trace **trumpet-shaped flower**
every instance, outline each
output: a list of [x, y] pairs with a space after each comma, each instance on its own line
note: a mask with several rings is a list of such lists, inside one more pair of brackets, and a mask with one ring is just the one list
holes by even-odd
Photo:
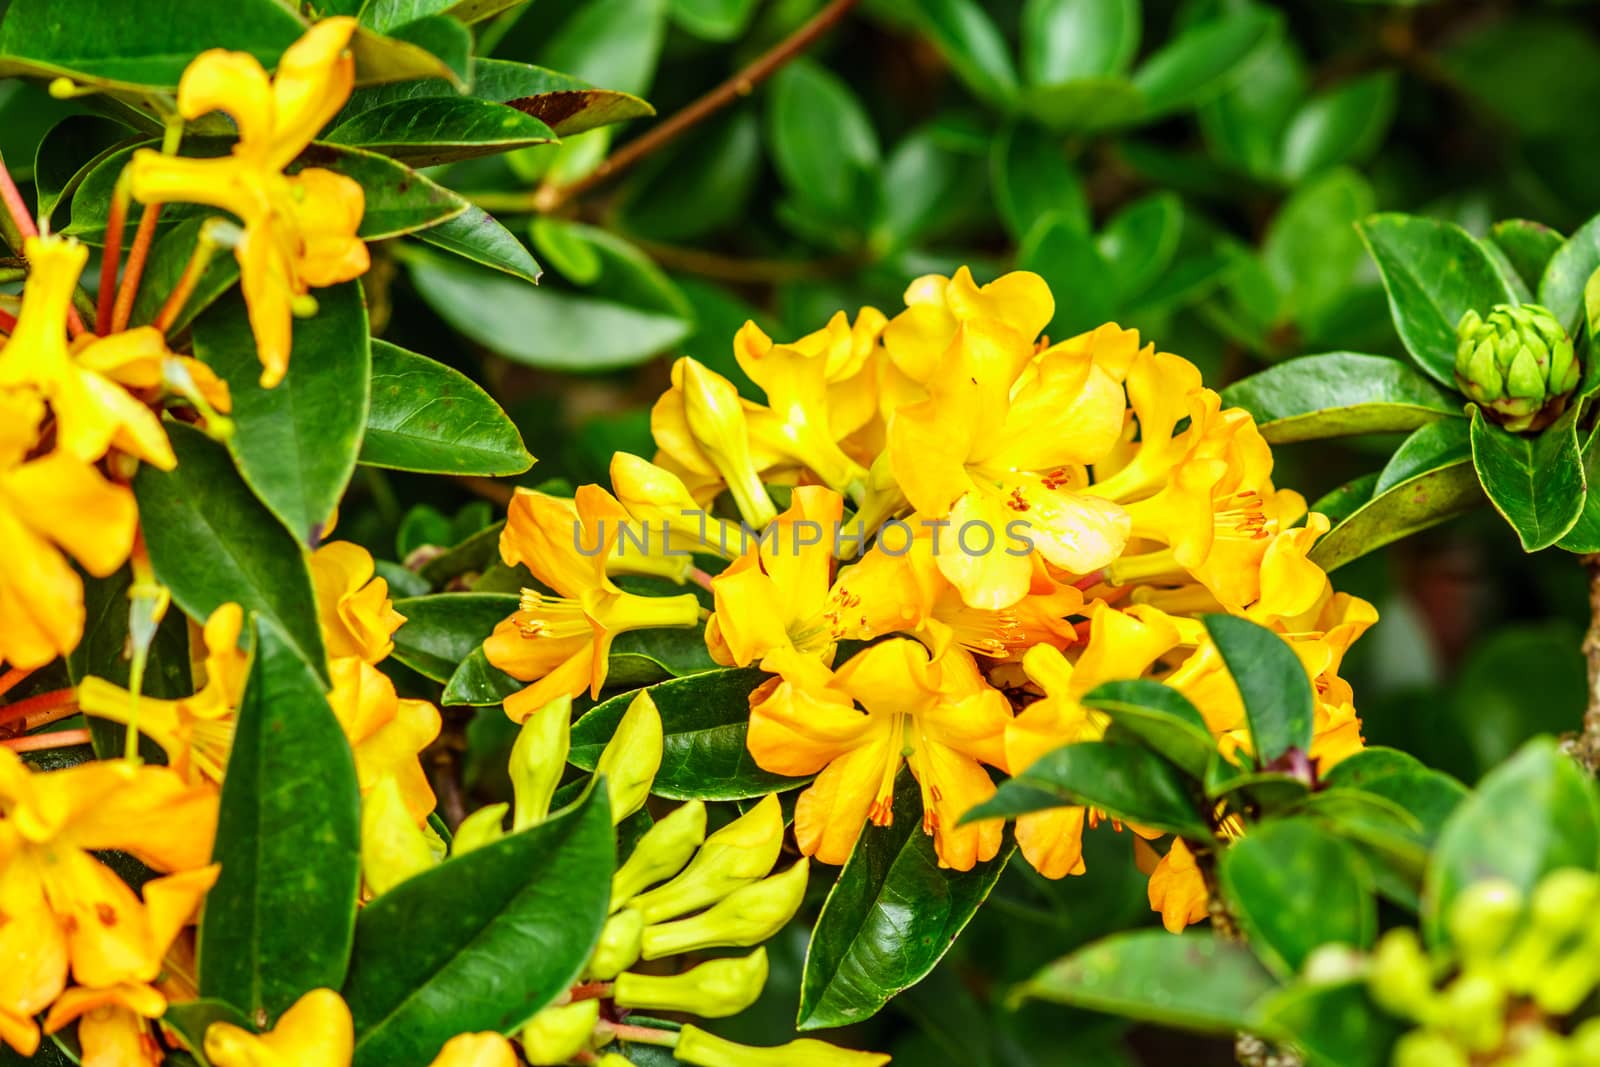
[[780, 675], [753, 695], [748, 747], [759, 766], [779, 774], [819, 776], [796, 803], [795, 832], [802, 852], [830, 864], [843, 864], [866, 822], [890, 825], [895, 779], [902, 764], [909, 764], [922, 790], [924, 831], [933, 835], [941, 864], [963, 871], [997, 854], [1002, 830], [996, 821], [957, 826], [960, 815], [993, 794], [995, 788], [980, 764], [1005, 768], [1004, 733], [1010, 714], [1004, 697], [984, 682], [970, 654], [953, 647], [935, 660], [919, 642], [899, 637], [871, 646], [832, 672], [819, 661], [787, 649], [775, 650], [761, 666]]
[[365, 208], [363, 188], [354, 180], [326, 169], [307, 168], [290, 177], [283, 172], [343, 105], [353, 87], [354, 62], [346, 47], [357, 24], [354, 18], [334, 17], [316, 23], [284, 53], [272, 80], [253, 55], [216, 49], [201, 54], [186, 69], [179, 83], [177, 106], [183, 118], [193, 120], [213, 111], [224, 111], [234, 122], [240, 137], [228, 156], [201, 159], [174, 156], [147, 149], [136, 151], [127, 171], [132, 195], [145, 203], [190, 202], [226, 210], [243, 222], [243, 235], [235, 249], [249, 315], [263, 369], [261, 381], [268, 388], [283, 378], [290, 354], [293, 310], [312, 287], [327, 286], [362, 275], [370, 265], [367, 249], [356, 233]]
[[435, 809], [435, 797], [418, 755], [438, 736], [442, 724], [438, 710], [428, 701], [400, 698], [388, 676], [359, 658], [349, 657], [329, 662], [333, 687], [327, 699], [352, 747], [359, 788], [364, 795], [386, 777], [393, 777], [413, 821], [420, 823]]
[[311, 554], [310, 567], [320, 626], [330, 658], [357, 657], [372, 665], [385, 658], [393, 648], [392, 634], [405, 622], [405, 617], [394, 610], [386, 579], [375, 576], [375, 564], [368, 550], [349, 542], [336, 541], [324, 544]]
[[1190, 925], [1203, 919], [1208, 913], [1209, 893], [1194, 854], [1181, 838], [1175, 838], [1168, 853], [1161, 858], [1150, 876], [1147, 890], [1150, 907], [1161, 915], [1164, 927], [1171, 933], [1181, 933]]
[[1011, 272], [986, 285], [978, 287], [968, 268], [960, 267], [951, 278], [931, 274], [914, 280], [905, 291], [906, 309], [890, 320], [883, 330], [883, 345], [894, 365], [910, 380], [925, 384], [933, 376], [953, 339], [964, 324], [981, 321], [997, 323], [1021, 338], [1029, 346], [1054, 316], [1055, 302], [1047, 284], [1039, 275], [1023, 271]]
[[750, 422], [764, 410], [739, 396], [733, 383], [688, 356], [673, 363], [671, 388], [660, 396], [651, 411], [651, 429], [658, 448], [657, 464], [666, 463], [693, 476], [700, 483], [727, 487], [746, 523], [757, 529], [764, 527], [777, 513], [761, 479], [761, 472], [779, 464], [783, 456], [769, 449], [752, 431]]

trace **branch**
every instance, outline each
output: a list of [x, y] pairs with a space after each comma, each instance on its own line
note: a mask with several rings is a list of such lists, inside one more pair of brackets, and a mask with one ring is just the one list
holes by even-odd
[[1592, 775], [1600, 768], [1600, 554], [1588, 554], [1578, 557], [1588, 576], [1591, 620], [1581, 647], [1587, 663], [1589, 693], [1581, 733], [1564, 739], [1564, 747]]

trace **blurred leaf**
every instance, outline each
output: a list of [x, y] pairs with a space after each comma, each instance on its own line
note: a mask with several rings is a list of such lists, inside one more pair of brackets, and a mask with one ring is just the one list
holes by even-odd
[[665, 32], [666, 0], [589, 0], [578, 7], [547, 44], [539, 58], [550, 67], [594, 85], [637, 95], [647, 91], [653, 79]]
[[1138, 50], [1141, 31], [1140, 0], [1026, 0], [1022, 15], [1022, 68], [1028, 83], [1035, 85], [1053, 85], [1079, 78], [1124, 74]]
[[1387, 71], [1351, 80], [1308, 101], [1292, 119], [1285, 134], [1281, 171], [1286, 179], [1297, 182], [1332, 166], [1364, 157], [1372, 152], [1383, 138], [1394, 116], [1397, 92], [1395, 76]]
[[1388, 213], [1371, 216], [1358, 228], [1382, 274], [1396, 328], [1408, 351], [1423, 370], [1447, 387], [1452, 387], [1457, 325], [1468, 309], [1482, 313], [1495, 304], [1517, 302], [1484, 249], [1461, 227], [1439, 220]]
[[1037, 998], [1163, 1025], [1224, 1035], [1251, 1028], [1261, 999], [1277, 985], [1242, 943], [1223, 941], [1206, 931], [1174, 935], [1162, 930], [1143, 930], [1112, 935], [1048, 966], [1019, 989], [1018, 997]]
[[897, 817], [887, 826], [866, 825], [823, 906], [808, 946], [796, 1026], [803, 1031], [850, 1024], [874, 1016], [892, 997], [922, 980], [944, 956], [992, 890], [1015, 849], [1013, 841], [1004, 842], [998, 855], [963, 872], [942, 867], [919, 817], [920, 788], [909, 771], [901, 771], [892, 802]]
[[1361, 859], [1351, 847], [1301, 817], [1268, 821], [1232, 843], [1222, 854], [1219, 867], [1222, 888], [1229, 906], [1259, 958], [1282, 980], [1294, 978], [1316, 947], [1333, 942], [1361, 949], [1371, 947], [1377, 931], [1376, 906]]
[[223, 1000], [267, 1025], [305, 993], [316, 988], [340, 989], [346, 973], [360, 881], [359, 798], [355, 765], [342, 728], [323, 695], [323, 684], [288, 638], [266, 617], [254, 616], [255, 655], [238, 714], [218, 816], [214, 859], [223, 869], [206, 898], [199, 925], [198, 982], [200, 995]]
[[1365, 978], [1358, 978], [1335, 983], [1317, 984], [1304, 983], [1283, 989], [1260, 1005], [1259, 1016], [1270, 1029], [1290, 1035], [1296, 1046], [1314, 1058], [1310, 1062], [1339, 1067], [1389, 1067], [1393, 1044], [1409, 1025], [1373, 1005], [1367, 994]]
[[1511, 433], [1490, 421], [1474, 406], [1471, 422], [1472, 458], [1489, 501], [1517, 533], [1525, 551], [1534, 552], [1556, 543], [1573, 527], [1584, 510], [1585, 480], [1575, 431], [1577, 407], [1535, 435]]
[[486, 392], [457, 370], [384, 341], [372, 342], [371, 405], [360, 447], [359, 461], [365, 465], [430, 473], [500, 476], [521, 473], [533, 465], [515, 425]]
[[357, 85], [369, 85], [423, 78], [441, 78], [458, 91], [465, 89], [470, 60], [471, 36], [465, 27], [453, 19], [441, 16], [425, 16], [397, 26], [381, 34], [359, 25], [349, 45], [355, 60]]
[[1025, 113], [1052, 130], [1078, 133], [1102, 130], [1133, 123], [1143, 115], [1146, 104], [1145, 97], [1133, 83], [1124, 77], [1097, 77], [1077, 79], [1051, 86], [1035, 87], [1023, 92], [1020, 105]]
[[474, 205], [462, 213], [442, 223], [429, 227], [416, 235], [420, 240], [484, 266], [490, 267], [535, 285], [543, 273], [523, 243], [489, 214]]
[[1372, 499], [1380, 472], [1372, 472], [1350, 481], [1328, 492], [1311, 504], [1309, 510], [1323, 514], [1335, 528], [1350, 517], [1353, 513]]
[[743, 108], [720, 122], [715, 122], [684, 137], [677, 152], [662, 155], [654, 169], [643, 168], [624, 193], [621, 217], [627, 231], [647, 239], [668, 242], [690, 240], [729, 225], [746, 211], [760, 171], [762, 155], [759, 124], [753, 112]]
[[1489, 769], [1505, 761], [1519, 747], [1536, 734], [1561, 732], [1582, 721], [1587, 693], [1582, 637], [1576, 626], [1564, 619], [1535, 622], [1506, 622], [1481, 634], [1466, 654], [1450, 695], [1450, 710], [1479, 767]]
[[1279, 15], [1263, 9], [1245, 8], [1184, 30], [1151, 56], [1134, 72], [1133, 83], [1145, 98], [1145, 115], [1153, 117], [1200, 104], [1222, 92], [1232, 80], [1242, 77], [1248, 69], [1247, 58], [1281, 30]]
[[1553, 313], [1575, 340], [1584, 321], [1584, 299], [1585, 287], [1600, 265], [1600, 216], [1596, 216], [1579, 228], [1550, 255], [1537, 287], [1539, 302]]
[[873, 237], [885, 240], [889, 248], [896, 249], [937, 236], [953, 227], [976, 199], [973, 192], [981, 187], [982, 177], [970, 156], [944, 148], [937, 130], [926, 126], [913, 131], [894, 148], [883, 168], [883, 186], [893, 194], [882, 197], [880, 215]]
[[722, 42], [734, 40], [744, 31], [757, 7], [757, 0], [669, 0], [672, 20], [687, 32], [706, 40]]
[[1198, 710], [1177, 690], [1152, 679], [1104, 682], [1081, 697], [1082, 706], [1104, 712], [1114, 723], [1137, 737], [1157, 753], [1197, 779], [1202, 777], [1216, 747], [1212, 734]]
[[977, 96], [992, 104], [1004, 104], [1017, 94], [1018, 80], [1005, 39], [983, 7], [974, 0], [911, 0], [903, 11], [948, 61], [957, 74]]
[[1090, 231], [1089, 208], [1080, 179], [1066, 158], [1061, 138], [1050, 134], [1034, 124], [1018, 123], [1009, 127], [993, 140], [990, 162], [990, 178], [999, 214], [1013, 237], [1019, 240], [1025, 237], [1036, 223], [1047, 215], [1054, 214], [1059, 223], [1084, 234]]
[[1425, 934], [1432, 945], [1446, 940], [1445, 919], [1455, 898], [1467, 885], [1489, 878], [1505, 878], [1527, 895], [1545, 873], [1568, 866], [1593, 871], [1600, 860], [1600, 816], [1592, 780], [1550, 738], [1530, 740], [1512, 759], [1490, 772], [1447, 821], [1430, 861], [1424, 892], [1422, 916]]
[[360, 114], [327, 131], [323, 139], [329, 143], [365, 148], [413, 166], [428, 166], [552, 142], [557, 137], [545, 123], [512, 107], [464, 97], [456, 99], [434, 99], [391, 103]]
[[1118, 302], [1112, 271], [1099, 250], [1093, 237], [1057, 213], [1050, 213], [1040, 218], [1025, 237], [1017, 258], [1017, 268], [1036, 272], [1048, 279], [1074, 278], [1075, 287], [1072, 301], [1057, 301], [1055, 317], [1046, 330], [1052, 336], [1069, 337], [1114, 318]]
[[1223, 392], [1224, 404], [1249, 410], [1267, 442], [1275, 444], [1373, 432], [1409, 431], [1443, 418], [1461, 416], [1461, 399], [1394, 358], [1346, 352], [1337, 352], [1308, 356], [1278, 364], [1229, 386]]
[[802, 60], [787, 66], [772, 79], [767, 131], [775, 164], [791, 195], [833, 219], [859, 224], [874, 208], [876, 170], [880, 162], [877, 136], [862, 106], [842, 80], [816, 63]]
[[1252, 739], [1253, 753], [1258, 765], [1265, 766], [1294, 749], [1310, 751], [1313, 726], [1313, 695], [1306, 671], [1286, 639], [1263, 626], [1235, 616], [1212, 614], [1203, 618], [1206, 630], [1219, 651], [1239, 692]]
[[562, 277], [575, 285], [588, 286], [598, 281], [604, 269], [596, 246], [585, 238], [578, 224], [566, 219], [542, 215], [535, 218], [530, 225], [530, 237], [540, 253]]
[[1530, 292], [1537, 291], [1546, 267], [1555, 252], [1565, 241], [1559, 232], [1539, 223], [1521, 219], [1510, 219], [1496, 222], [1490, 231], [1489, 240], [1503, 253], [1517, 275]]
[[1591, 33], [1573, 22], [1544, 17], [1515, 15], [1465, 28], [1442, 54], [1442, 63], [1451, 80], [1491, 112], [1519, 132], [1531, 136], [1560, 136], [1567, 124], [1566, 115], [1591, 113], [1600, 106], [1600, 49]]
[[1375, 198], [1368, 182], [1353, 171], [1339, 169], [1304, 184], [1291, 195], [1276, 215], [1262, 245], [1261, 260], [1281, 297], [1277, 319], [1294, 321], [1303, 332], [1314, 333], [1329, 310], [1348, 294], [1357, 268], [1363, 263], [1363, 248], [1355, 224], [1371, 212]]
[[1293, 40], [1286, 34], [1271, 39], [1250, 56], [1249, 76], [1230, 83], [1224, 92], [1201, 106], [1197, 116], [1213, 156], [1234, 168], [1260, 178], [1279, 179], [1284, 135], [1293, 116], [1302, 105], [1309, 81], [1304, 62]]
[[1107, 223], [1097, 239], [1097, 248], [1111, 269], [1114, 284], [1121, 300], [1129, 300], [1138, 295], [1166, 270], [1176, 251], [1183, 227], [1183, 205], [1175, 194], [1164, 192], [1141, 198], [1123, 209]]

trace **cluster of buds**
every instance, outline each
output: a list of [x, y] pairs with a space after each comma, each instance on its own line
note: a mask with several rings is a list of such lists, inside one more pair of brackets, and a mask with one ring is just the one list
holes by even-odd
[[1600, 902], [1600, 874], [1567, 868], [1547, 874], [1528, 899], [1508, 881], [1489, 880], [1467, 887], [1452, 905], [1447, 922], [1454, 952], [1429, 956], [1412, 928], [1393, 929], [1379, 942], [1366, 976], [1371, 997], [1386, 1011], [1419, 1024], [1397, 1042], [1392, 1062], [1397, 1067], [1472, 1067], [1488, 1063], [1504, 1067], [1583, 1067], [1600, 1062], [1600, 1017], [1575, 1023], [1570, 1017], [1600, 984], [1600, 933], [1590, 919]]
[[1581, 370], [1571, 339], [1555, 316], [1541, 305], [1496, 305], [1486, 318], [1473, 309], [1466, 312], [1457, 326], [1458, 344], [1454, 372], [1457, 383], [1464, 393], [1510, 431], [1538, 431], [1559, 416], [1579, 381]]

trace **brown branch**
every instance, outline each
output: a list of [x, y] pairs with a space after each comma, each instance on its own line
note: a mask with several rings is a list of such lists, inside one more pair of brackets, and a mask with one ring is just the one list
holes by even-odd
[[1589, 689], [1581, 733], [1566, 739], [1564, 747], [1593, 775], [1600, 767], [1600, 553], [1579, 556], [1579, 562], [1584, 568], [1589, 580], [1590, 623], [1581, 647], [1586, 660]]
[[547, 214], [622, 173], [710, 116], [738, 99], [749, 95], [757, 85], [800, 54], [842, 19], [855, 5], [858, 0], [833, 0], [828, 5], [788, 37], [730, 78], [660, 124], [627, 144], [584, 177], [565, 185], [544, 185], [534, 192], [528, 203], [532, 210]]

